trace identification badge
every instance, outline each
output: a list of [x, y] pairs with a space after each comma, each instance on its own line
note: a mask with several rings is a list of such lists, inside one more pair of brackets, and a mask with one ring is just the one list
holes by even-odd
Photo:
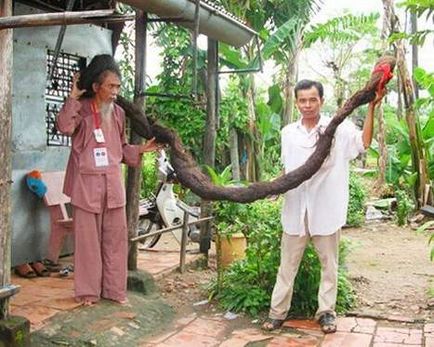
[[97, 143], [104, 143], [105, 141], [103, 133], [101, 128], [96, 128], [98, 129], [94, 129], [94, 133], [95, 139]]
[[98, 147], [100, 148], [94, 148], [94, 154], [95, 166], [98, 167], [108, 166], [109, 165], [108, 161], [108, 157], [107, 148], [103, 147]]

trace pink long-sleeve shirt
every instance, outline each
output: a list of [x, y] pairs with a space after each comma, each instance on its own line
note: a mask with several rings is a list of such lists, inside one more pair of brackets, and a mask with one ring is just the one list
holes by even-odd
[[[94, 132], [95, 126], [91, 108], [91, 99], [76, 100], [68, 97], [57, 118], [57, 129], [64, 134], [72, 137], [72, 147], [66, 171], [63, 192], [70, 197], [72, 205], [93, 213], [101, 213], [103, 209], [101, 195], [106, 194], [107, 207], [111, 209], [125, 206], [126, 202], [121, 169], [122, 162], [130, 166], [137, 167], [141, 162], [141, 156], [139, 146], [127, 144], [125, 136], [125, 115], [123, 109], [115, 104], [113, 116], [110, 120], [111, 124], [102, 124], [101, 126], [106, 143], [98, 144], [95, 139]], [[98, 147], [106, 147], [108, 156], [108, 166], [95, 166], [94, 151]], [[105, 185], [107, 189], [103, 192]]]

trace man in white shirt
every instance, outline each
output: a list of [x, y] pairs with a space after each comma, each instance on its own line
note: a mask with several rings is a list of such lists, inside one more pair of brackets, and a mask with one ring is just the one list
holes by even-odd
[[[386, 91], [378, 92], [376, 99], [369, 104], [367, 116], [364, 123], [363, 131], [357, 130], [352, 122], [346, 120], [337, 128], [329, 156], [316, 174], [296, 188], [286, 193], [281, 217], [283, 229], [281, 244], [281, 262], [272, 296], [269, 317], [262, 328], [269, 331], [279, 328], [283, 323], [289, 311], [293, 292], [293, 284], [307, 243], [311, 240], [318, 254], [321, 264], [321, 279], [318, 296], [319, 306], [315, 316], [319, 322], [324, 333], [336, 332], [335, 309], [337, 290], [338, 251], [340, 228], [345, 224], [349, 197], [349, 162], [370, 146], [372, 137], [375, 106], [380, 102]], [[282, 145], [281, 156], [285, 171], [287, 173], [303, 165], [315, 149], [318, 138], [330, 122], [330, 118], [319, 115], [324, 101], [322, 84], [318, 82], [303, 79], [295, 87], [296, 106], [301, 114], [301, 119], [283, 128], [281, 134]]]

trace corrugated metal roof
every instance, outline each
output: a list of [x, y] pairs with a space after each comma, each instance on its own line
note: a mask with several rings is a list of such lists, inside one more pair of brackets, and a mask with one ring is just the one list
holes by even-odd
[[[215, 9], [219, 12], [226, 15], [226, 16], [230, 17], [241, 24], [246, 25], [247, 25], [247, 22], [245, 20], [241, 19], [225, 9], [222, 5], [219, 4], [214, 1], [210, 0], [201, 0], [201, 3], [203, 3], [207, 4]], [[194, 0], [187, 0], [193, 3], [196, 3], [196, 1]]]
[[[201, 0], [199, 12], [199, 32], [212, 38], [231, 45], [235, 47], [240, 47], [251, 41], [251, 39], [258, 34], [243, 21], [232, 14], [214, 1], [210, 0]], [[121, 0], [125, 3], [149, 13], [162, 17], [176, 20], [179, 25], [192, 28], [194, 23], [196, 4], [196, 0]]]

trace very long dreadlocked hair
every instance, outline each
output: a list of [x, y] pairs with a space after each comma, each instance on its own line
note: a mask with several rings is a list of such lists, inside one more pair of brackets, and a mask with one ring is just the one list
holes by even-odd
[[377, 89], [381, 90], [390, 79], [396, 63], [395, 57], [389, 56], [383, 56], [376, 64], [370, 79], [365, 86], [348, 99], [342, 108], [340, 108], [318, 140], [316, 149], [302, 166], [269, 182], [261, 182], [253, 183], [245, 187], [223, 187], [213, 185], [210, 180], [197, 166], [191, 155], [185, 150], [179, 137], [173, 130], [164, 127], [153, 120], [147, 118], [142, 109], [123, 98], [119, 98], [118, 103], [125, 111], [131, 122], [131, 126], [138, 134], [147, 139], [156, 138], [157, 142], [169, 145], [171, 149], [171, 163], [175, 170], [180, 183], [189, 188], [200, 197], [207, 200], [226, 200], [243, 203], [247, 203], [273, 195], [281, 194], [298, 186], [317, 172], [329, 154], [333, 137], [338, 126], [354, 109], [375, 99]]

